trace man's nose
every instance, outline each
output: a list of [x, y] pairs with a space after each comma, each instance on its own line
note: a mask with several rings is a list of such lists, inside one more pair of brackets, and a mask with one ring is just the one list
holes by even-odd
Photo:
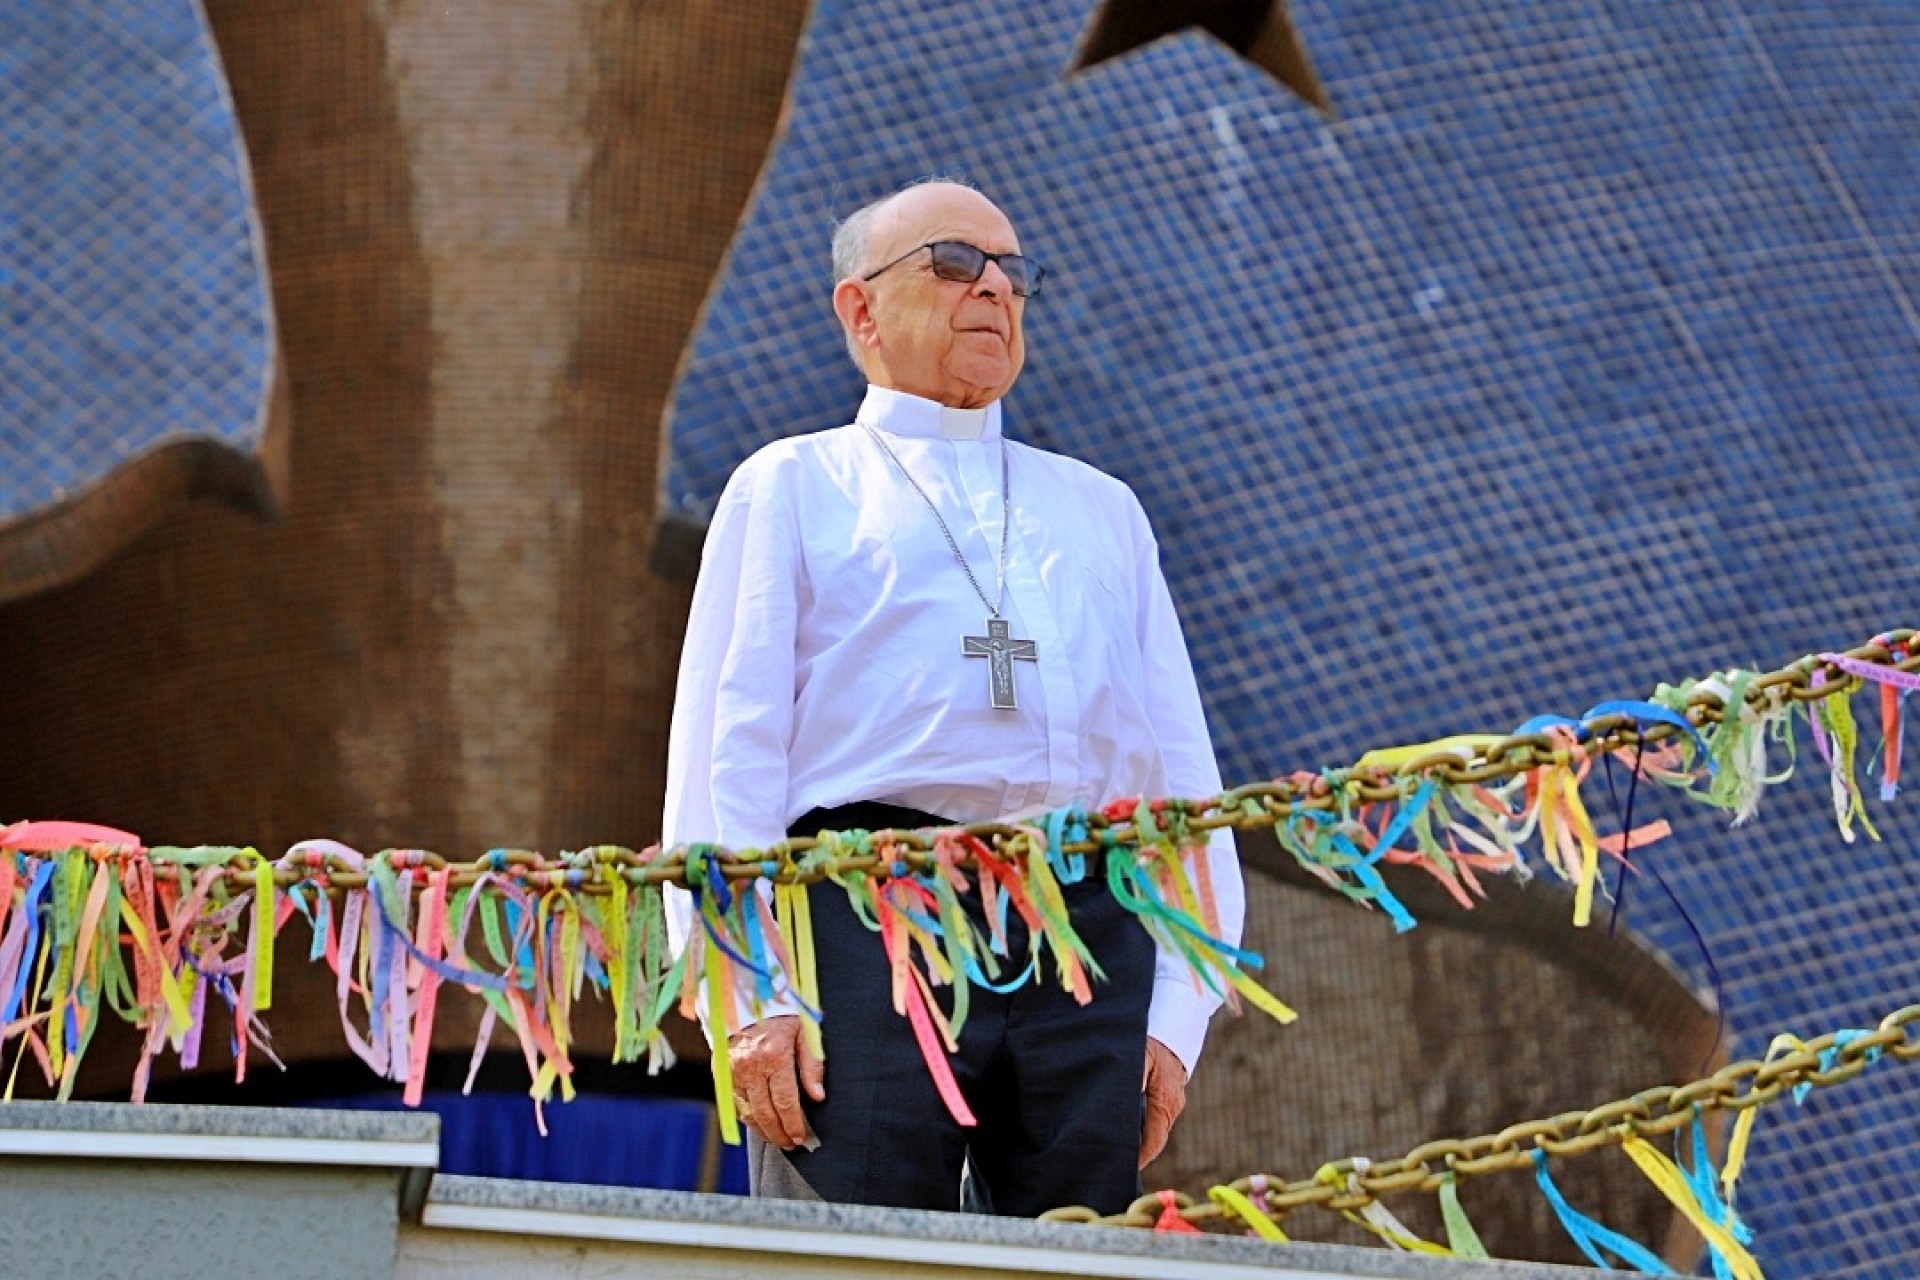
[[1009, 298], [1014, 294], [1010, 279], [998, 262], [990, 259], [985, 264], [981, 276], [975, 283], [974, 294], [983, 297]]

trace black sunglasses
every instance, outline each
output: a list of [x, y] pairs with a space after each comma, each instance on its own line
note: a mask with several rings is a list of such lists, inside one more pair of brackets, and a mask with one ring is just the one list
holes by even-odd
[[972, 284], [980, 279], [989, 261], [997, 263], [1008, 278], [1013, 294], [1027, 298], [1037, 294], [1046, 271], [1038, 262], [1017, 254], [990, 254], [968, 243], [956, 241], [937, 241], [917, 246], [900, 257], [861, 277], [863, 281], [868, 281], [913, 257], [923, 249], [930, 250], [932, 271], [939, 279]]

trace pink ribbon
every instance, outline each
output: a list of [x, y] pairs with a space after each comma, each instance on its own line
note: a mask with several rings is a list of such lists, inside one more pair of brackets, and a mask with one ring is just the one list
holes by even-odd
[[30, 852], [56, 852], [68, 849], [106, 846], [130, 852], [144, 848], [138, 836], [121, 830], [92, 824], [61, 821], [28, 821], [0, 829], [0, 848], [10, 848]]
[[[419, 988], [415, 1001], [412, 1054], [410, 1058], [404, 1100], [407, 1106], [418, 1106], [422, 1099], [427, 1061], [430, 1051], [433, 1025], [441, 976], [428, 965], [417, 963]], [[448, 912], [447, 900], [452, 867], [443, 866], [432, 874], [428, 892], [423, 902], [416, 946], [430, 958], [439, 959], [443, 952]]]
[[1820, 659], [1853, 676], [1884, 686], [1907, 691], [1920, 690], [1920, 672], [1908, 672], [1859, 660], [1837, 653], [1820, 654]]

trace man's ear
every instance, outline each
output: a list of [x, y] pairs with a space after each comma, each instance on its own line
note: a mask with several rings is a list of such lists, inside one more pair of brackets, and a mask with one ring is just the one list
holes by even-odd
[[851, 337], [855, 345], [863, 349], [872, 349], [877, 343], [876, 328], [869, 293], [862, 282], [850, 278], [840, 281], [833, 293], [833, 307], [843, 328]]

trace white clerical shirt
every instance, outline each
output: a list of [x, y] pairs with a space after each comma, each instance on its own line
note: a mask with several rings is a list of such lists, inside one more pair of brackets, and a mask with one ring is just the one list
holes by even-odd
[[[873, 386], [853, 425], [775, 441], [741, 464], [721, 496], [709, 529], [688, 625], [672, 718], [663, 841], [752, 848], [782, 840], [790, 823], [812, 809], [859, 801], [892, 802], [967, 823], [1134, 796], [1210, 797], [1222, 787], [1186, 649], [1146, 516], [1128, 486], [1081, 462], [1003, 439], [1000, 403], [972, 412]], [[1003, 613], [1015, 638], [1035, 641], [1038, 661], [1013, 663], [1018, 709], [993, 708], [987, 659], [963, 656], [963, 637], [986, 635], [987, 612], [928, 507], [866, 428], [877, 429], [944, 519], [984, 592], [993, 595], [1001, 540], [1003, 453], [1010, 496]], [[1175, 957], [1160, 954], [1147, 1029], [1193, 1070], [1218, 998], [1200, 989]], [[1214, 831], [1207, 852], [1221, 927], [1229, 944], [1240, 941], [1244, 892], [1231, 831]], [[689, 895], [675, 891], [668, 910], [676, 947], [684, 945], [691, 921]]]

